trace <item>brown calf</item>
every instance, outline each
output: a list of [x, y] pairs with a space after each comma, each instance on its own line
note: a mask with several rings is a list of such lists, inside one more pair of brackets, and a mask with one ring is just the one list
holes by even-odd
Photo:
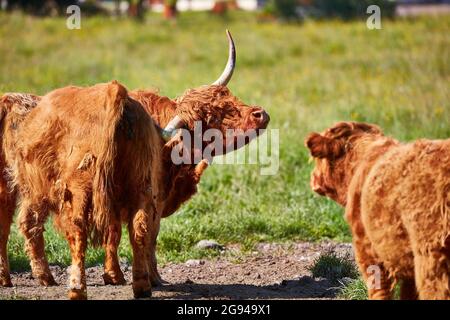
[[421, 299], [450, 299], [450, 140], [420, 140], [414, 143], [402, 144], [392, 138], [384, 136], [378, 127], [366, 123], [341, 122], [321, 133], [312, 133], [306, 140], [306, 144], [315, 160], [316, 165], [311, 176], [311, 187], [315, 192], [329, 197], [345, 207], [345, 216], [351, 228], [357, 263], [369, 289], [369, 299], [390, 299], [395, 282], [401, 281], [401, 299], [414, 299], [418, 294]]

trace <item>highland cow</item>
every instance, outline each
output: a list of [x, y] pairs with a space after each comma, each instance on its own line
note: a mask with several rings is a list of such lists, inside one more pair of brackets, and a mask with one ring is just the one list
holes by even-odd
[[345, 216], [351, 228], [356, 259], [360, 270], [368, 286], [370, 299], [390, 299], [396, 282], [400, 282], [400, 299], [450, 299], [450, 140], [420, 140], [413, 143], [404, 144], [384, 135], [377, 126], [363, 123], [341, 122], [321, 133], [311, 133], [305, 142], [316, 164], [311, 176], [311, 187], [315, 192], [333, 199], [345, 208]]
[[[44, 96], [37, 106], [23, 120], [17, 132], [15, 148], [5, 150], [5, 156], [12, 175], [12, 183], [17, 186], [20, 194], [19, 225], [25, 239], [27, 252], [30, 257], [33, 274], [39, 279], [48, 280], [48, 267], [44, 252], [43, 225], [50, 211], [55, 213], [55, 223], [68, 240], [72, 258], [69, 286], [69, 298], [74, 299], [86, 299], [86, 281], [84, 267], [84, 258], [89, 234], [94, 244], [103, 243], [109, 229], [111, 217], [121, 216], [128, 224], [131, 245], [133, 252], [133, 290], [135, 297], [150, 296], [151, 289], [146, 251], [150, 251], [150, 225], [157, 215], [156, 211], [163, 194], [158, 184], [163, 173], [162, 169], [161, 150], [164, 144], [157, 127], [139, 103], [129, 97], [126, 89], [116, 82], [84, 88], [68, 87], [56, 90]], [[133, 166], [128, 166], [128, 161], [133, 161]]]
[[[156, 284], [161, 282], [156, 266], [155, 248], [160, 218], [169, 216], [177, 210], [182, 203], [186, 201], [194, 194], [201, 175], [208, 165], [210, 159], [202, 159], [199, 163], [175, 165], [170, 158], [170, 152], [173, 147], [181, 143], [179, 135], [172, 136], [172, 132], [179, 128], [184, 128], [192, 132], [195, 122], [202, 122], [204, 130], [215, 128], [224, 133], [229, 129], [240, 129], [244, 131], [251, 129], [265, 129], [270, 119], [263, 109], [256, 107], [248, 107], [233, 96], [225, 86], [230, 79], [234, 69], [235, 61], [235, 51], [232, 36], [228, 33], [230, 48], [228, 63], [223, 73], [214, 84], [187, 91], [183, 96], [175, 100], [160, 96], [153, 92], [147, 91], [128, 92], [128, 98], [134, 102], [150, 114], [158, 125], [165, 128], [162, 133], [166, 140], [169, 140], [162, 150], [161, 165], [165, 173], [157, 183], [160, 193], [165, 195], [159, 204], [155, 204], [157, 214], [149, 226], [151, 234], [149, 255], [150, 277], [152, 283]], [[124, 283], [123, 275], [120, 269], [117, 257], [117, 248], [120, 241], [121, 222], [128, 213], [122, 209], [116, 209], [123, 212], [109, 215], [108, 229], [104, 234], [103, 239], [106, 251], [105, 272], [104, 277], [105, 283], [116, 284]], [[16, 126], [9, 126], [17, 117], [21, 122], [26, 113], [14, 112], [24, 108], [21, 103], [9, 95], [4, 97], [2, 111], [6, 115], [10, 115], [13, 120], [3, 119], [2, 125], [11, 129], [2, 131], [2, 140], [7, 140], [8, 135], [15, 137]], [[43, 250], [38, 252], [40, 265], [33, 268], [35, 276], [40, 280], [41, 284], [50, 285], [55, 283], [49, 269]], [[80, 167], [88, 167], [95, 158], [92, 153], [87, 153], [80, 163]], [[3, 285], [10, 285], [6, 259], [0, 266], [5, 270]], [[223, 145], [227, 146], [236, 142], [237, 136], [224, 135]], [[9, 229], [11, 219], [0, 219], [0, 223]], [[11, 162], [16, 158], [15, 152], [16, 148], [10, 146]], [[27, 103], [30, 99], [26, 99], [21, 102], [26, 105], [28, 110], [33, 108], [35, 104]], [[0, 216], [12, 217], [12, 211]], [[8, 198], [13, 202], [15, 194], [11, 193]], [[1, 239], [6, 248], [7, 233], [6, 237]], [[209, 142], [205, 141], [202, 149], [207, 148]], [[194, 153], [200, 151], [193, 149], [188, 151]], [[39, 101], [39, 97], [33, 96], [35, 101]], [[6, 185], [8, 177], [3, 177]], [[40, 229], [42, 233], [42, 220]]]

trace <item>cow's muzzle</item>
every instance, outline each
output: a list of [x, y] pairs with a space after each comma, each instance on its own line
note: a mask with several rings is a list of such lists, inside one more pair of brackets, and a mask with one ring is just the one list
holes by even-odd
[[258, 108], [258, 109], [252, 112], [251, 115], [252, 121], [256, 124], [258, 128], [266, 128], [270, 120], [270, 116], [268, 114], [264, 109]]

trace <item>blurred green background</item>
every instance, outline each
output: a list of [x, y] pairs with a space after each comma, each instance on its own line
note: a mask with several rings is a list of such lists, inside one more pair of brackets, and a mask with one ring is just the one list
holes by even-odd
[[[163, 220], [158, 245], [158, 255], [161, 263], [217, 255], [216, 251], [198, 251], [194, 246], [200, 239], [214, 239], [223, 244], [240, 244], [244, 255], [258, 242], [320, 241], [326, 239], [350, 241], [350, 233], [342, 216], [343, 210], [331, 201], [314, 195], [309, 188], [309, 176], [312, 166], [303, 143], [304, 137], [313, 130], [322, 130], [341, 120], [365, 121], [379, 124], [387, 134], [407, 142], [422, 137], [439, 139], [450, 137], [450, 16], [384, 19], [381, 30], [367, 30], [365, 18], [356, 18], [350, 21], [305, 19], [300, 23], [261, 19], [261, 13], [234, 11], [223, 15], [212, 15], [206, 12], [187, 12], [179, 15], [176, 20], [167, 20], [155, 13], [148, 13], [142, 21], [102, 16], [82, 17], [81, 30], [67, 30], [65, 17], [42, 17], [0, 12], [0, 92], [28, 92], [43, 94], [53, 89], [71, 84], [84, 86], [116, 79], [131, 89], [142, 88], [157, 88], [163, 96], [176, 97], [187, 89], [212, 82], [221, 72], [227, 57], [226, 27], [232, 32], [237, 46], [237, 68], [229, 87], [244, 103], [262, 105], [271, 115], [270, 128], [280, 129], [280, 171], [274, 176], [262, 176], [257, 165], [213, 166], [207, 170], [200, 184], [198, 194], [173, 216]], [[70, 255], [65, 240], [55, 232], [49, 221], [46, 233], [46, 249], [51, 263], [70, 264]], [[13, 270], [29, 269], [21, 238], [15, 226], [9, 243], [10, 261]], [[102, 263], [102, 250], [89, 248], [88, 265]], [[131, 252], [127, 237], [123, 236], [120, 253], [121, 258], [131, 259]]]

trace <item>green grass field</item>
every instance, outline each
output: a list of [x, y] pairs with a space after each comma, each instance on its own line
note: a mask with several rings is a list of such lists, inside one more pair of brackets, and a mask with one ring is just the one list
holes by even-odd
[[[161, 263], [216, 254], [196, 251], [193, 246], [201, 239], [215, 239], [223, 244], [240, 243], [246, 251], [259, 241], [287, 242], [301, 240], [317, 241], [325, 239], [350, 241], [350, 234], [342, 215], [342, 209], [331, 201], [314, 195], [309, 188], [309, 174], [312, 167], [302, 141], [308, 132], [323, 129], [340, 120], [368, 121], [380, 125], [386, 133], [406, 141], [421, 137], [436, 138], [450, 138], [450, 18], [446, 17], [409, 20], [383, 21], [383, 29], [376, 31], [367, 30], [365, 21], [343, 22], [309, 22], [299, 25], [258, 22], [253, 14], [237, 13], [225, 18], [212, 17], [207, 13], [182, 14], [176, 23], [163, 21], [159, 16], [150, 15], [144, 24], [101, 17], [82, 19], [82, 30], [67, 30], [63, 18], [39, 19], [16, 14], [10, 15], [0, 14], [0, 92], [17, 91], [43, 94], [53, 89], [71, 84], [88, 85], [117, 79], [129, 88], [159, 88], [162, 95], [173, 97], [182, 94], [185, 89], [212, 82], [220, 73], [227, 58], [227, 45], [224, 29], [229, 28], [234, 35], [238, 52], [237, 68], [229, 88], [246, 103], [264, 106], [272, 118], [270, 128], [280, 129], [280, 171], [274, 176], [261, 176], [257, 165], [211, 166], [200, 183], [199, 193], [173, 216], [162, 221], [158, 252]], [[51, 263], [69, 264], [70, 257], [65, 240], [53, 231], [49, 222], [46, 233], [47, 252]], [[28, 260], [24, 252], [22, 238], [14, 227], [9, 245], [12, 270], [28, 269]], [[102, 250], [88, 249], [88, 265], [103, 262]], [[131, 254], [128, 239], [124, 235], [119, 256], [130, 259]]]

